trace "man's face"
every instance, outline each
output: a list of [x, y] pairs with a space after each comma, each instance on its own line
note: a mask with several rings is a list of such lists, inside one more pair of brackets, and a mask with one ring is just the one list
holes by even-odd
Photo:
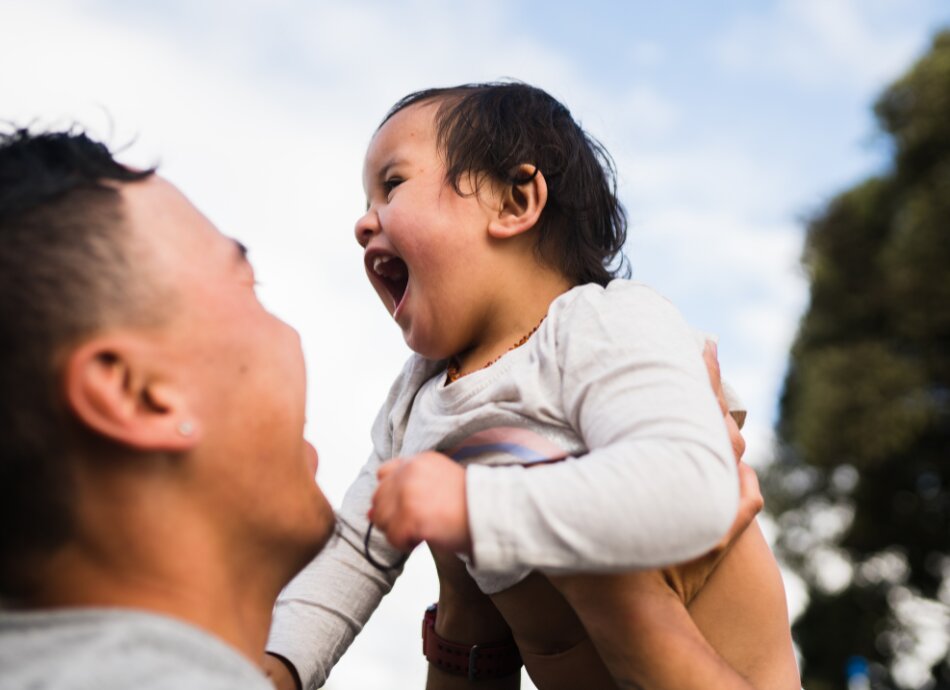
[[151, 339], [175, 390], [183, 391], [195, 428], [196, 446], [183, 460], [186, 486], [204, 511], [220, 522], [222, 533], [240, 540], [250, 559], [262, 551], [279, 554], [290, 544], [300, 567], [327, 541], [333, 526], [332, 510], [314, 479], [318, 455], [304, 437], [306, 386], [304, 362], [298, 332], [267, 311], [256, 298], [254, 273], [241, 244], [223, 235], [170, 184], [155, 176], [144, 182], [121, 186], [132, 235], [131, 261], [141, 261], [148, 275], [169, 295], [168, 305], [160, 305], [167, 315]]

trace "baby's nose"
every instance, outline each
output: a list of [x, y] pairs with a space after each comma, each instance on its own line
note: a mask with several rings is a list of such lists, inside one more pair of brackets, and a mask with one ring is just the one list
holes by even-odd
[[379, 224], [378, 217], [374, 210], [368, 210], [364, 215], [357, 220], [354, 229], [354, 234], [356, 239], [360, 246], [365, 247], [375, 234], [379, 233]]

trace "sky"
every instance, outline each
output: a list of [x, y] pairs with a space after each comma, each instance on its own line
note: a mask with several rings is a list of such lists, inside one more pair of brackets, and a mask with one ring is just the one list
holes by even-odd
[[[790, 343], [808, 298], [806, 277], [799, 265], [805, 222], [839, 191], [887, 167], [889, 144], [877, 131], [870, 108], [877, 94], [927, 48], [935, 29], [950, 26], [950, 5], [944, 0], [685, 0], [677, 3], [486, 0], [476, 3], [386, 0], [159, 0], [137, 3], [116, 0], [0, 0], [0, 120], [42, 127], [80, 124], [122, 151], [122, 160], [135, 165], [156, 164], [226, 233], [248, 244], [265, 304], [300, 330], [308, 363], [308, 435], [322, 455], [318, 480], [336, 505], [370, 451], [369, 426], [409, 351], [365, 278], [352, 227], [365, 203], [360, 180], [364, 150], [382, 115], [399, 97], [419, 88], [514, 77], [542, 87], [564, 102], [616, 160], [630, 227], [627, 251], [635, 276], [669, 297], [695, 327], [718, 334], [722, 370], [749, 407], [747, 460], [760, 467], [772, 456], [772, 430]], [[423, 608], [438, 595], [430, 558], [420, 552], [331, 678], [328, 688], [422, 688], [425, 671], [418, 635]], [[789, 581], [793, 609], [801, 606], [796, 583]]]

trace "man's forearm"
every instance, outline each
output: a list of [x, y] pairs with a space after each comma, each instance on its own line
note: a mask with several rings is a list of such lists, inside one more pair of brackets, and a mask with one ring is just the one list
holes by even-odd
[[666, 584], [658, 570], [614, 576], [574, 576], [550, 578], [579, 616], [612, 676], [620, 687], [641, 690], [753, 690], [753, 686], [722, 659], [704, 638], [683, 604]]
[[642, 620], [642, 630], [629, 645], [620, 644], [605, 652], [606, 643], [595, 638], [594, 642], [621, 688], [638, 690], [752, 690], [752, 685], [725, 662], [705, 640], [679, 601], [671, 598], [673, 605], [657, 602], [656, 615], [645, 616]]

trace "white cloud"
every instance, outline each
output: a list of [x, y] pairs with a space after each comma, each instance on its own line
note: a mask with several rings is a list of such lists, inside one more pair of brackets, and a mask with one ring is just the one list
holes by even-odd
[[[634, 235], [630, 248], [635, 277], [655, 286], [675, 303], [693, 325], [720, 335], [719, 352], [724, 375], [737, 390], [748, 407], [750, 429], [761, 429], [762, 435], [768, 435], [783, 379], [789, 348], [797, 330], [798, 319], [807, 301], [807, 285], [798, 266], [802, 231], [791, 222], [759, 222], [755, 210], [720, 199], [714, 203], [684, 201], [680, 209], [662, 202], [636, 220], [643, 229]], [[759, 444], [749, 442], [750, 453], [761, 463], [773, 453], [771, 443]], [[683, 196], [689, 199], [689, 187], [686, 183]]]
[[792, 79], [809, 87], [835, 87], [867, 91], [896, 76], [921, 48], [919, 27], [901, 26], [901, 14], [907, 12], [906, 3], [868, 2], [857, 0], [781, 0], [756, 13], [738, 18], [731, 29], [715, 41], [715, 55], [726, 66], [746, 73], [769, 74]]
[[638, 138], [649, 138], [670, 133], [680, 121], [680, 115], [675, 105], [650, 85], [636, 84], [619, 93], [617, 99], [607, 110], [611, 115], [610, 124], [615, 127], [624, 127], [626, 132], [635, 133]]

